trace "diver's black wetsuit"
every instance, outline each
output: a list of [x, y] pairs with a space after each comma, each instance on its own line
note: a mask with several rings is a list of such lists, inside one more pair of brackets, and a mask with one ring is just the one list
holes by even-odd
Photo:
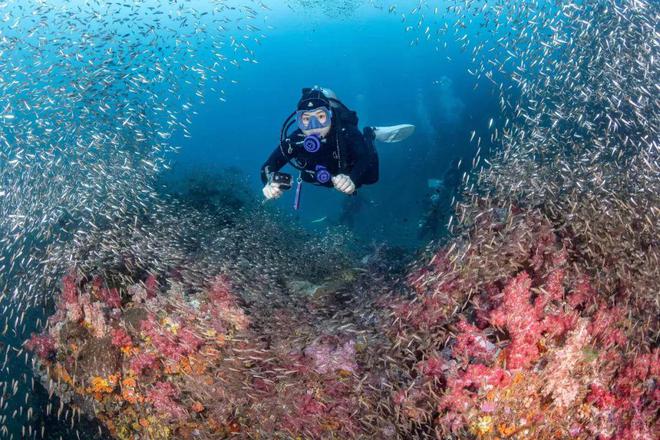
[[298, 128], [276, 148], [261, 168], [261, 178], [264, 185], [268, 180], [268, 174], [279, 170], [290, 161], [299, 167], [303, 169], [302, 176], [303, 181], [333, 188], [332, 180], [322, 184], [316, 180], [316, 171], [318, 166], [325, 167], [333, 177], [339, 174], [347, 174], [357, 187], [366, 184], [372, 184], [377, 182], [379, 177], [379, 170], [378, 157], [373, 143], [374, 139], [373, 131], [370, 127], [366, 128], [364, 135], [354, 126], [339, 127], [334, 122], [326, 138], [322, 141], [320, 149], [316, 153], [311, 153], [305, 150], [303, 143], [305, 136]]

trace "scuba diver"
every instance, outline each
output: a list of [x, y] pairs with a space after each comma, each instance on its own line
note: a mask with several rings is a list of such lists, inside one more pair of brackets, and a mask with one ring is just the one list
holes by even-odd
[[294, 209], [298, 209], [300, 205], [300, 193], [303, 182], [336, 189], [346, 195], [354, 195], [358, 187], [376, 183], [379, 178], [379, 160], [374, 144], [375, 139], [385, 142], [399, 142], [411, 135], [416, 127], [407, 124], [390, 127], [365, 127], [362, 133], [358, 130], [358, 115], [340, 102], [332, 90], [316, 87], [303, 89], [297, 108], [285, 121], [281, 130], [279, 144], [261, 168], [261, 176], [264, 196], [267, 200], [279, 198], [284, 191], [292, 187], [292, 175], [279, 172], [288, 162], [299, 171]]
[[431, 191], [427, 199], [427, 205], [426, 210], [418, 225], [418, 239], [438, 239], [442, 233], [446, 231], [445, 225], [451, 213], [452, 199], [458, 197], [460, 192], [461, 176], [463, 169], [461, 167], [462, 159], [454, 158], [446, 171], [442, 179], [428, 179], [428, 186]]

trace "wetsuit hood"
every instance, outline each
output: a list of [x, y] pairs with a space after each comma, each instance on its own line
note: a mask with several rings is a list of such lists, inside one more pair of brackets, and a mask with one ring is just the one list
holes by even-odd
[[297, 108], [298, 111], [305, 110], [312, 110], [323, 107], [329, 109], [331, 108], [331, 104], [328, 98], [324, 94], [322, 90], [318, 89], [304, 89], [303, 94], [301, 98], [298, 103]]

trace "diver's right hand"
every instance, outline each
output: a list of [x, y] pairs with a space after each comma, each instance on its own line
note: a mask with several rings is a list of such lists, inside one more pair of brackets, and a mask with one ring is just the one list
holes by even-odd
[[272, 183], [268, 183], [263, 187], [262, 191], [264, 195], [267, 200], [277, 199], [278, 198], [283, 194], [283, 190], [279, 187], [279, 185]]

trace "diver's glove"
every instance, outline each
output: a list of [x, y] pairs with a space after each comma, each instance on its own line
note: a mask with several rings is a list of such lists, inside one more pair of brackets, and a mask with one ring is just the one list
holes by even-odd
[[276, 199], [280, 197], [283, 193], [283, 191], [278, 184], [273, 183], [271, 182], [272, 183], [268, 183], [263, 187], [262, 191], [264, 195], [267, 200]]
[[340, 174], [332, 177], [332, 182], [335, 188], [340, 191], [346, 194], [352, 194], [356, 190], [356, 186], [349, 176], [344, 174]]

